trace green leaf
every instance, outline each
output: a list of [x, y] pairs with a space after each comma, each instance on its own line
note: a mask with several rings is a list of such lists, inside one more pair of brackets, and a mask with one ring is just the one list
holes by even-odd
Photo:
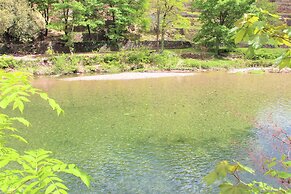
[[50, 194], [55, 190], [57, 189], [55, 185], [54, 184], [50, 184], [52, 185], [49, 185], [45, 191], [45, 194]]
[[247, 194], [251, 193], [250, 191], [250, 187], [241, 183], [236, 185], [232, 185], [231, 183], [224, 183], [219, 186], [220, 190], [220, 193], [223, 194]]
[[15, 100], [14, 104], [13, 105], [13, 110], [17, 108], [19, 109], [21, 113], [23, 113], [24, 107], [24, 106], [23, 102], [19, 100]]
[[8, 164], [9, 164], [10, 161], [11, 163], [11, 160], [9, 159], [0, 159], [0, 169], [4, 167]]
[[16, 120], [21, 123], [27, 127], [31, 126], [30, 125], [29, 121], [21, 117], [13, 117], [12, 120]]
[[204, 177], [203, 180], [209, 185], [213, 184], [216, 180], [218, 180], [219, 177], [218, 177], [216, 172], [214, 171], [212, 172], [211, 172]]
[[59, 182], [55, 183], [56, 186], [65, 190], [68, 190], [68, 188], [63, 184]]
[[287, 179], [291, 178], [291, 173], [286, 172], [282, 171], [277, 171], [277, 177], [285, 179]]
[[235, 44], [236, 44], [240, 43], [243, 39], [245, 35], [246, 31], [243, 27], [235, 36]]
[[226, 161], [221, 161], [221, 162], [217, 164], [214, 171], [209, 173], [209, 174], [204, 177], [204, 181], [208, 184], [212, 184], [213, 183], [217, 180], [219, 180], [225, 178], [228, 173], [233, 173], [235, 165], [231, 165]]
[[233, 165], [231, 165], [226, 161], [222, 161], [216, 166], [215, 171], [217, 172], [218, 176], [222, 178], [226, 177], [226, 176], [229, 171], [232, 166], [233, 168]]
[[0, 103], [0, 107], [3, 109], [7, 108], [7, 107], [11, 102], [11, 98], [10, 100], [7, 96], [6, 98], [2, 99]]
[[10, 136], [15, 138], [19, 140], [20, 141], [24, 142], [24, 143], [28, 144], [28, 141], [22, 137], [18, 135], [14, 134], [10, 135]]
[[89, 176], [85, 173], [81, 171], [81, 173], [80, 177], [84, 184], [89, 188], [90, 186], [90, 176]]
[[271, 168], [277, 165], [277, 162], [275, 161], [273, 161], [267, 164], [268, 168]]
[[49, 99], [47, 94], [45, 93], [39, 93], [39, 95], [42, 99], [47, 100]]
[[250, 173], [253, 174], [254, 174], [255, 171], [252, 169], [248, 167], [241, 164], [242, 163], [237, 162], [238, 167], [239, 165], [239, 170], [245, 171]]
[[287, 167], [291, 167], [291, 161], [286, 161], [288, 162], [282, 162], [284, 166], [285, 165]]
[[25, 188], [24, 192], [25, 194], [29, 194], [34, 193], [33, 190], [33, 188], [37, 186], [39, 183], [39, 181], [35, 181], [31, 183]]

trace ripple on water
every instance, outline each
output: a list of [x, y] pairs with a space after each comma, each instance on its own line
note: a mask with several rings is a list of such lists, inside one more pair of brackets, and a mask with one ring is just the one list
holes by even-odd
[[[211, 170], [218, 161], [235, 159], [245, 164], [249, 163], [247, 149], [252, 141], [262, 144], [259, 136], [250, 134], [253, 120], [267, 114], [265, 110], [275, 110], [281, 112], [276, 118], [288, 128], [289, 115], [281, 114], [282, 106], [286, 105], [289, 101], [280, 101], [281, 107], [276, 108], [272, 105], [275, 99], [290, 99], [291, 78], [286, 75], [233, 75], [221, 73], [209, 73], [190, 76], [165, 78], [113, 81], [76, 81], [72, 82], [46, 79], [36, 80], [35, 85], [42, 88], [58, 101], [65, 110], [65, 115], [57, 118], [44, 103], [36, 100], [26, 111], [25, 115], [32, 123], [32, 127], [24, 136], [31, 141], [31, 147], [42, 147], [56, 153], [57, 157], [71, 163], [76, 163], [93, 177], [92, 187], [88, 190], [74, 178], [70, 177], [70, 193], [204, 193], [218, 193], [208, 190], [202, 181], [203, 177]], [[261, 124], [267, 123], [263, 118]]]

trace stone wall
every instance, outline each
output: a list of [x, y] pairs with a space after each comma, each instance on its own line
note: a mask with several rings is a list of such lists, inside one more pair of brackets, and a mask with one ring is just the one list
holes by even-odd
[[278, 6], [278, 11], [279, 15], [281, 15], [284, 19], [285, 17], [286, 23], [289, 25], [287, 26], [291, 26], [291, 0], [271, 0], [272, 2], [276, 2], [276, 3]]
[[[36, 54], [44, 54], [49, 46], [51, 46], [55, 53], [69, 53], [70, 51], [68, 46], [66, 46], [65, 42], [60, 42], [58, 41], [54, 42], [40, 41], [35, 43], [27, 44], [0, 44], [0, 54], [11, 54], [15, 55]], [[90, 41], [92, 42], [78, 42], [74, 43], [74, 52], [79, 53], [83, 53], [88, 52], [97, 51], [102, 48], [110, 49], [110, 45], [106, 42], [96, 42]], [[120, 48], [127, 50], [144, 47], [151, 49], [156, 49], [156, 41], [135, 41], [137, 42], [127, 41], [129, 42], [119, 43]], [[165, 41], [165, 49], [175, 49], [188, 48], [192, 47], [191, 43], [186, 41]]]

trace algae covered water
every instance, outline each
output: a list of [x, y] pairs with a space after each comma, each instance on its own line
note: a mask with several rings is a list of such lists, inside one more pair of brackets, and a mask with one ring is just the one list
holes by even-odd
[[[218, 161], [236, 159], [244, 164], [253, 165], [249, 157], [250, 147], [255, 142], [260, 145], [264, 145], [254, 132], [255, 124], [271, 112], [275, 111], [281, 117], [286, 118], [275, 120], [279, 123], [289, 116], [291, 97], [291, 75], [277, 74], [262, 75], [215, 73], [206, 73], [189, 76], [131, 80], [103, 80], [69, 81], [53, 78], [39, 78], [34, 80], [34, 85], [44, 90], [60, 104], [66, 113], [59, 117], [52, 111], [46, 103], [37, 98], [33, 98], [33, 103], [28, 105], [24, 115], [33, 126], [23, 132], [25, 137], [30, 141], [30, 145], [16, 144], [23, 149], [42, 148], [53, 151], [56, 157], [71, 163], [76, 163], [92, 177], [92, 186], [88, 189], [72, 177], [68, 177], [70, 193], [214, 193], [203, 183], [202, 179], [214, 166]], [[284, 114], [280, 114], [281, 108], [271, 109], [278, 106], [279, 102], [280, 107], [284, 107]]]

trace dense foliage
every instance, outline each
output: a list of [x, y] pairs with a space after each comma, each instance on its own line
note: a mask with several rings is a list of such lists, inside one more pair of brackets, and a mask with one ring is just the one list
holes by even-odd
[[42, 29], [44, 29], [45, 25], [43, 17], [36, 11], [31, 8], [26, 0], [8, 1], [4, 0], [0, 0], [0, 26], [1, 24], [0, 32], [0, 39], [11, 40], [18, 42], [24, 42], [31, 41], [38, 37]]
[[199, 19], [202, 24], [201, 30], [199, 31], [194, 40], [199, 44], [211, 49], [214, 50], [217, 55], [219, 54], [219, 46], [233, 46], [233, 41], [231, 38], [232, 35], [231, 30], [234, 26], [234, 24], [237, 20], [241, 18], [243, 14], [247, 12], [250, 8], [253, 0], [227, 0], [223, 1], [215, 0], [198, 0], [194, 2], [194, 7], [200, 10], [201, 12]]
[[151, 14], [153, 15], [154, 19], [154, 25], [156, 37], [157, 46], [157, 50], [161, 49], [162, 52], [164, 50], [164, 46], [165, 36], [167, 31], [172, 28], [176, 28], [187, 29], [190, 25], [190, 21], [187, 17], [183, 17], [182, 12], [186, 12], [187, 8], [186, 8], [185, 4], [189, 2], [189, 0], [153, 0], [151, 3]]
[[[130, 1], [132, 0], [83, 0], [79, 1], [73, 0], [63, 0], [59, 1], [53, 0], [48, 1], [40, 0], [30, 0], [31, 5], [36, 6], [39, 11], [41, 12], [45, 19], [48, 28], [64, 31], [65, 35], [65, 39], [69, 42], [72, 37], [72, 34], [75, 30], [76, 27], [83, 27], [87, 29], [90, 36], [92, 32], [104, 33], [106, 39], [116, 46], [117, 42], [125, 39], [128, 32], [135, 30], [136, 26], [143, 26], [144, 16], [145, 10], [147, 6], [146, 0]], [[51, 21], [52, 10], [54, 13], [54, 19]]]
[[235, 38], [235, 42], [238, 43], [243, 41], [248, 42], [249, 46], [248, 52], [250, 56], [253, 56], [256, 49], [260, 48], [265, 45], [272, 45], [275, 47], [281, 46], [285, 46], [289, 48], [282, 56], [278, 58], [277, 63], [281, 67], [291, 66], [291, 48], [290, 50], [291, 42], [290, 38], [291, 34], [291, 28], [284, 23], [282, 24], [279, 22], [281, 18], [278, 15], [269, 13], [268, 11], [262, 10], [258, 10], [257, 12], [249, 14], [245, 14], [244, 17], [236, 22], [236, 26], [233, 30], [237, 32]]
[[[23, 142], [28, 143], [20, 134], [20, 131], [14, 127], [16, 122], [20, 123], [27, 127], [31, 124], [27, 120], [21, 117], [11, 117], [7, 114], [1, 113], [0, 116], [0, 191], [4, 193], [67, 193], [68, 189], [61, 177], [59, 175], [62, 173], [70, 174], [80, 178], [89, 187], [89, 179], [87, 175], [81, 171], [73, 164], [67, 164], [61, 161], [51, 157], [51, 152], [40, 149], [36, 150], [27, 151], [23, 153], [12, 147], [7, 146], [10, 139], [13, 138]], [[24, 104], [30, 102], [29, 97], [32, 95], [38, 95], [43, 99], [48, 102], [51, 107], [56, 111], [59, 116], [63, 111], [58, 104], [45, 93], [32, 87], [29, 82], [29, 77], [27, 74], [19, 72], [11, 73], [0, 71], [0, 108], [3, 110], [11, 107], [15, 110], [24, 111]]]
[[110, 40], [115, 44], [119, 41], [124, 40], [126, 33], [130, 31], [130, 30], [134, 30], [135, 26], [141, 24], [143, 20], [143, 12], [145, 11], [146, 5], [146, 1], [144, 0], [133, 1], [129, 0], [106, 0], [104, 1], [103, 2], [105, 8], [106, 6], [105, 13], [105, 17], [108, 19], [105, 21], [105, 25], [106, 24], [104, 29], [109, 40]]

